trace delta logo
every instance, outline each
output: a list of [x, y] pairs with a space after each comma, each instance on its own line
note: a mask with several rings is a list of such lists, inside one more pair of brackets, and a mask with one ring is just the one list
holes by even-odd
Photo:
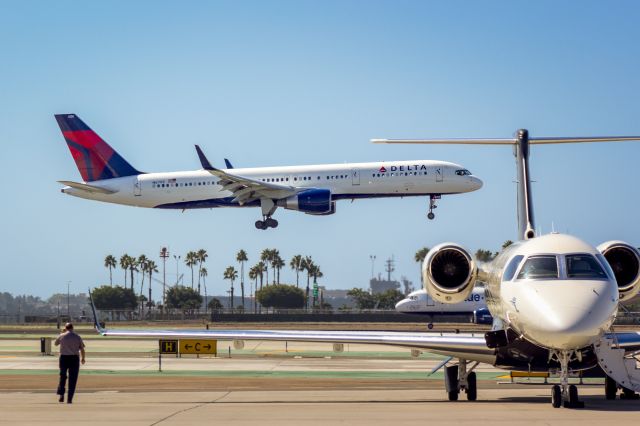
[[[425, 165], [405, 165], [397, 166], [394, 165], [390, 166], [390, 171], [393, 172], [418, 171], [427, 171], [427, 166]], [[386, 169], [383, 165], [379, 170], [380, 173], [386, 173], [387, 171], [387, 167]]]

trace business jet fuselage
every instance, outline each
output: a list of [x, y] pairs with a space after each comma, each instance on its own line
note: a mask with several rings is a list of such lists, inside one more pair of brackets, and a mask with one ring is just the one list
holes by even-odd
[[483, 183], [462, 166], [450, 162], [427, 160], [275, 167], [218, 169], [212, 166], [200, 148], [196, 146], [203, 170], [154, 173], [142, 173], [133, 167], [74, 114], [64, 114], [55, 116], [68, 146], [82, 176], [83, 182], [60, 181], [65, 185], [63, 193], [87, 199], [146, 208], [181, 209], [228, 207], [261, 207], [263, 219], [256, 222], [256, 228], [261, 229], [278, 226], [277, 221], [271, 217], [278, 207], [315, 215], [330, 215], [336, 212], [336, 201], [346, 199], [380, 198], [414, 196], [430, 196], [429, 219], [434, 217], [435, 200], [446, 194], [456, 194], [478, 190]]

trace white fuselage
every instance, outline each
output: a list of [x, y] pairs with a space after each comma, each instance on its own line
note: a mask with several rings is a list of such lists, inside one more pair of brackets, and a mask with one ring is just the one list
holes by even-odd
[[[485, 283], [488, 307], [494, 318], [499, 318], [505, 327], [509, 327], [533, 343], [546, 348], [561, 350], [569, 350], [583, 348], [596, 342], [611, 326], [617, 313], [619, 293], [615, 278], [607, 262], [594, 247], [572, 236], [560, 234], [551, 234], [512, 244], [491, 262], [480, 266], [478, 280]], [[594, 273], [571, 273], [570, 260], [575, 260], [578, 255], [588, 255], [595, 259], [605, 275], [596, 277]], [[555, 262], [556, 276], [544, 269], [535, 269], [534, 261], [528, 265], [528, 259], [543, 258], [540, 262]]]
[[404, 313], [423, 314], [452, 313], [472, 313], [476, 310], [486, 308], [485, 296], [483, 287], [476, 287], [467, 299], [459, 303], [453, 304], [442, 303], [436, 301], [428, 294], [427, 290], [423, 289], [418, 290], [411, 293], [404, 299], [398, 302], [395, 307], [396, 311]]
[[[424, 161], [408, 161], [299, 166], [232, 169], [223, 170], [227, 173], [269, 183], [300, 188], [322, 188], [331, 190], [332, 200], [462, 193], [478, 189], [483, 185], [479, 178], [469, 174], [459, 174], [465, 168], [453, 162]], [[110, 194], [85, 191], [69, 187], [62, 188], [63, 193], [88, 199], [140, 207], [185, 209], [239, 206], [232, 193], [221, 188], [218, 178], [205, 170], [153, 173], [89, 182], [93, 186], [115, 191]]]

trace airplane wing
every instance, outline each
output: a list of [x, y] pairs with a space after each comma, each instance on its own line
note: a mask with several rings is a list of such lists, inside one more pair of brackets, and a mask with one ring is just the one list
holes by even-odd
[[323, 331], [301, 330], [187, 330], [137, 329], [133, 330], [119, 329], [105, 329], [100, 326], [90, 292], [91, 307], [93, 311], [95, 327], [99, 335], [117, 337], [164, 338], [184, 339], [191, 338], [207, 339], [276, 341], [332, 343], [375, 344], [414, 348], [447, 356], [460, 357], [468, 360], [483, 362], [491, 364], [495, 363], [495, 351], [487, 347], [484, 336], [465, 334], [455, 334], [365, 331]]
[[240, 205], [262, 198], [279, 199], [288, 197], [309, 188], [297, 188], [293, 186], [265, 182], [234, 174], [216, 168], [212, 166], [198, 145], [195, 147], [203, 169], [215, 176], [219, 178], [219, 185], [225, 190], [232, 192], [234, 196], [234, 202], [238, 202]]
[[118, 191], [111, 190], [104, 188], [92, 185], [81, 183], [70, 181], [57, 181], [60, 183], [75, 189], [84, 191], [92, 193], [111, 194], [115, 193]]

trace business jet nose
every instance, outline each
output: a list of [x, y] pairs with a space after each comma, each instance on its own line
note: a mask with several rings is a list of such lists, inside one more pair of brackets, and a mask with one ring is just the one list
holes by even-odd
[[617, 308], [617, 301], [615, 284], [605, 281], [574, 280], [536, 285], [531, 296], [529, 307], [523, 310], [521, 320], [526, 329], [525, 333], [531, 336], [532, 340], [545, 347], [564, 350], [581, 348], [590, 344], [609, 328], [614, 319]]
[[411, 301], [408, 299], [404, 299], [396, 303], [395, 307], [396, 311], [403, 312], [404, 312], [407, 310], [407, 306]]

